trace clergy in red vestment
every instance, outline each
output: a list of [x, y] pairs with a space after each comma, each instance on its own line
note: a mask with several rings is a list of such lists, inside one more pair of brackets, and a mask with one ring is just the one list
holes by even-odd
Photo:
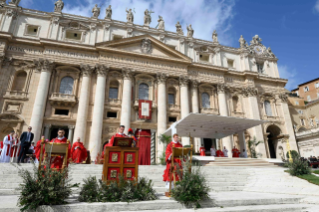
[[0, 154], [2, 152], [3, 146], [3, 141], [1, 141], [0, 144]]
[[224, 154], [222, 150], [221, 149], [221, 148], [217, 150], [216, 153], [216, 157], [224, 157]]
[[19, 135], [17, 132], [15, 135], [16, 139], [14, 143], [11, 148], [11, 150], [10, 157], [11, 157], [10, 161], [13, 162], [14, 162], [15, 158], [16, 160], [19, 155], [20, 149]]
[[[173, 141], [168, 144], [167, 146], [165, 155], [166, 159], [166, 169], [164, 170], [163, 179], [166, 183], [166, 188], [169, 188], [170, 176], [171, 165], [172, 149], [174, 147], [183, 147], [183, 145], [179, 142], [179, 138], [178, 134], [174, 134], [173, 137]], [[182, 167], [181, 160], [178, 158], [174, 158], [174, 164], [175, 164], [179, 164], [179, 167]], [[179, 178], [177, 174], [176, 175], [175, 177], [176, 181], [179, 181]], [[172, 182], [173, 180], [173, 175], [171, 178]], [[178, 167], [175, 165], [175, 169]]]
[[[63, 156], [52, 156], [50, 160], [51, 168], [55, 168], [60, 169], [62, 168], [63, 160]], [[64, 137], [65, 133], [64, 129], [60, 128], [58, 131], [58, 137], [51, 140], [51, 142], [58, 143], [66, 143], [68, 138]], [[69, 161], [72, 157], [71, 156], [71, 146], [69, 143], [68, 150], [68, 161], [67, 166], [69, 162]]]
[[109, 142], [109, 143], [104, 146], [103, 151], [101, 155], [101, 159], [104, 159], [104, 151], [106, 146], [113, 146], [115, 136], [116, 137], [129, 137], [125, 134], [124, 133], [125, 127], [124, 125], [120, 125], [118, 130], [119, 132], [112, 136]]
[[201, 146], [199, 150], [200, 152], [200, 156], [206, 156], [206, 151], [205, 147]]
[[72, 161], [75, 163], [81, 163], [86, 160], [87, 156], [87, 150], [84, 146], [82, 142], [81, 142], [79, 137], [75, 143], [73, 143], [73, 144], [71, 152], [72, 156]]
[[235, 157], [239, 157], [240, 152], [239, 151], [234, 145], [234, 148], [232, 150], [232, 157], [234, 158]]
[[133, 138], [133, 146], [131, 147], [136, 147], [138, 139], [134, 136], [133, 129], [131, 128], [129, 128], [128, 133], [128, 137]]

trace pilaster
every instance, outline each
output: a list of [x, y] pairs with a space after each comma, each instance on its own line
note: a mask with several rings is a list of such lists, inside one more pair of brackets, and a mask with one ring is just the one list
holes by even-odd
[[121, 119], [120, 123], [125, 126], [125, 133], [127, 133], [127, 132], [130, 127], [131, 109], [132, 87], [132, 69], [124, 68], [122, 69], [123, 79], [123, 93], [122, 97], [121, 114]]

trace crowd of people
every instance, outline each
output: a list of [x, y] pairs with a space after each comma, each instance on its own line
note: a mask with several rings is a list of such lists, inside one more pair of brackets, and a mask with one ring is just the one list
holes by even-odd
[[301, 157], [301, 160], [305, 161], [309, 164], [307, 165], [310, 166], [313, 168], [318, 168], [319, 162], [319, 156], [316, 158], [315, 156], [311, 156], [307, 158]]
[[[3, 141], [0, 142], [1, 146], [0, 151], [1, 152], [0, 159], [0, 163], [7, 163], [11, 162], [22, 163], [30, 162], [30, 158], [33, 158], [36, 163], [39, 161], [41, 153], [41, 143], [43, 138], [36, 143], [36, 146], [34, 146], [34, 140], [33, 142], [34, 134], [31, 132], [33, 127], [29, 126], [27, 131], [22, 133], [20, 138], [18, 133], [11, 131], [8, 135], [4, 137]], [[70, 143], [69, 145], [68, 150], [68, 162], [81, 163], [87, 160], [87, 151], [79, 137], [75, 143], [74, 141], [72, 148]], [[67, 143], [67, 138], [63, 135], [65, 135], [64, 129], [59, 129], [57, 137], [52, 139], [50, 142], [57, 143]], [[55, 156], [50, 159], [51, 168], [61, 168], [63, 161], [63, 156]], [[43, 158], [44, 156], [44, 146], [43, 144], [42, 153]], [[44, 142], [49, 142], [48, 138]]]
[[[221, 157], [228, 157], [228, 149], [224, 146], [223, 150], [222, 148], [216, 150], [214, 146], [213, 145], [210, 149], [210, 156]], [[241, 157], [242, 158], [246, 158], [248, 157], [247, 153], [244, 148], [242, 152], [241, 152], [234, 146], [232, 150], [232, 157], [234, 158], [238, 157], [237, 158]], [[202, 156], [206, 156], [205, 148], [201, 146], [200, 151], [201, 149], [200, 154]]]

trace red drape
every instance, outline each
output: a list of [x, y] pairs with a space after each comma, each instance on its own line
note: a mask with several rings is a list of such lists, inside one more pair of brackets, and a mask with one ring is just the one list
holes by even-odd
[[149, 130], [144, 130], [140, 131], [138, 129], [135, 133], [136, 136], [138, 140], [137, 145], [138, 148], [139, 146], [139, 165], [150, 165], [150, 160], [151, 142], [151, 131]]

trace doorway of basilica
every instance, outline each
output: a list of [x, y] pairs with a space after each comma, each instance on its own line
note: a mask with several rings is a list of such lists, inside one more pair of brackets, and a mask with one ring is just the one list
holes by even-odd
[[269, 151], [270, 158], [276, 158], [276, 151], [278, 143], [278, 140], [281, 133], [281, 131], [279, 127], [275, 125], [272, 125], [268, 127], [266, 131], [268, 135], [267, 136], [268, 139], [267, 140]]

